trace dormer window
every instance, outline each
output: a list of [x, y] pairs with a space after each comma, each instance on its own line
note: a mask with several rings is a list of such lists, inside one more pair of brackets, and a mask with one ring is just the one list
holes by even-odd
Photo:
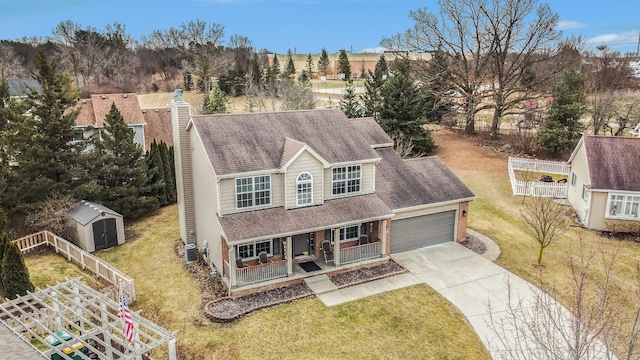
[[313, 202], [313, 180], [311, 174], [307, 172], [302, 172], [304, 173], [299, 174], [296, 181], [297, 195], [297, 201], [296, 205], [298, 206], [311, 205]]
[[236, 179], [236, 193], [237, 209], [265, 205], [269, 205], [271, 202], [270, 191], [271, 175], [264, 175], [262, 176], [248, 177]]
[[343, 194], [360, 192], [361, 188], [361, 165], [352, 165], [354, 166], [337, 167], [332, 169], [332, 191], [333, 195], [338, 195]]

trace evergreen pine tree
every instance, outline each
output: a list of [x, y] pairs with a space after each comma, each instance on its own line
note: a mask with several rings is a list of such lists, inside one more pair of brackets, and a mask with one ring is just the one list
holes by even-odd
[[164, 173], [165, 171], [164, 179], [168, 204], [176, 203], [177, 199], [177, 193], [175, 179], [173, 152], [173, 147], [168, 148], [167, 144], [161, 141], [158, 147], [160, 151], [161, 156], [164, 166], [163, 164]]
[[424, 94], [411, 76], [409, 60], [398, 59], [395, 63], [393, 74], [385, 83], [382, 90], [383, 99], [378, 122], [385, 131], [396, 140], [396, 147], [399, 141], [411, 144], [412, 148], [410, 155], [414, 156], [431, 154], [435, 150], [436, 146], [429, 131], [423, 127], [426, 123], [425, 114], [425, 103]]
[[365, 116], [372, 117], [377, 120], [379, 117], [380, 108], [382, 105], [382, 94], [381, 94], [388, 70], [384, 54], [382, 54], [375, 66], [374, 72], [369, 71], [369, 74], [364, 83], [365, 87], [365, 94], [363, 99], [365, 110]]
[[4, 290], [2, 278], [3, 278], [2, 261], [4, 254], [6, 248], [10, 242], [10, 240], [8, 236], [6, 227], [2, 226], [0, 226], [0, 299], [2, 299], [4, 295]]
[[361, 79], [364, 79], [366, 75], [366, 71], [364, 58], [361, 63], [360, 76]]
[[339, 53], [338, 66], [339, 72], [344, 75], [344, 76], [343, 80], [347, 81], [351, 79], [351, 65], [346, 50], [342, 49]]
[[183, 82], [184, 90], [186, 91], [190, 91], [193, 87], [193, 80], [192, 75], [190, 70], [186, 69], [183, 72]]
[[283, 77], [288, 78], [295, 74], [296, 71], [295, 66], [292, 55], [291, 49], [289, 49], [287, 55], [285, 70], [283, 74]]
[[361, 104], [356, 94], [356, 90], [353, 84], [353, 80], [351, 79], [347, 81], [347, 85], [345, 89], [345, 93], [340, 101], [340, 108], [345, 115], [349, 118], [359, 118], [364, 116], [364, 112]]
[[575, 143], [582, 133], [584, 128], [580, 122], [580, 118], [586, 111], [584, 95], [585, 77], [574, 70], [570, 70], [564, 74], [561, 81], [555, 85], [552, 91], [553, 99], [549, 107], [547, 118], [538, 135], [537, 141], [544, 149], [553, 154], [558, 154], [560, 151], [573, 148]]
[[252, 58], [250, 67], [251, 69], [251, 81], [256, 85], [261, 83], [262, 81], [262, 68], [257, 54], [253, 54], [255, 55]]
[[154, 139], [146, 155], [146, 159], [148, 170], [148, 174], [149, 184], [151, 188], [151, 192], [158, 200], [161, 206], [169, 204], [168, 197], [166, 191], [164, 163], [161, 154], [160, 148], [155, 139]]
[[272, 71], [274, 75], [274, 78], [278, 78], [281, 72], [279, 58], [278, 60], [277, 54], [274, 53], [274, 56], [272, 64]]
[[9, 299], [14, 299], [18, 296], [22, 296], [27, 294], [27, 291], [33, 291], [34, 287], [30, 280], [28, 270], [18, 246], [10, 242], [7, 242], [4, 248], [4, 252], [2, 260], [2, 285], [4, 296]]
[[73, 87], [71, 78], [58, 70], [55, 59], [49, 62], [40, 49], [34, 60], [35, 68], [34, 77], [42, 87], [42, 95], [32, 89], [24, 103], [31, 111], [31, 116], [23, 117], [21, 123], [14, 123], [16, 132], [12, 135], [15, 154], [14, 160], [16, 176], [21, 181], [13, 184], [13, 188], [9, 190], [22, 205], [32, 205], [45, 200], [50, 193], [68, 194], [77, 183], [75, 179], [83, 173], [79, 161], [79, 154], [83, 151], [84, 142], [74, 142], [75, 122], [79, 110], [71, 110], [78, 100], [77, 90]]
[[330, 60], [329, 59], [328, 54], [325, 48], [323, 46], [320, 57], [318, 61], [318, 72], [319, 72], [321, 76], [326, 76], [329, 69]]
[[208, 114], [227, 113], [227, 109], [226, 106], [228, 101], [227, 96], [219, 87], [217, 83], [213, 83], [212, 88], [210, 92], [208, 97], [208, 101], [206, 104], [206, 112], [204, 112]]
[[306, 69], [308, 76], [309, 79], [312, 79], [313, 77], [314, 68], [314, 64], [311, 53], [309, 53], [306, 60]]
[[27, 109], [24, 105], [25, 102], [17, 100], [10, 96], [8, 82], [4, 79], [0, 79], [0, 104], [5, 105], [0, 107], [0, 203], [6, 210], [15, 207], [17, 198], [11, 189], [14, 185], [19, 183], [13, 170], [12, 161], [15, 157], [17, 148], [16, 143], [16, 136], [14, 135], [17, 131], [16, 126], [24, 125], [26, 122], [24, 115]]
[[110, 110], [105, 119], [105, 126], [101, 133], [103, 139], [97, 139], [93, 142], [94, 148], [91, 152], [92, 160], [103, 166], [93, 166], [93, 173], [88, 174], [94, 179], [99, 189], [97, 201], [128, 218], [137, 218], [148, 212], [156, 209], [159, 205], [158, 200], [153, 196], [147, 175], [147, 166], [140, 146], [134, 142], [134, 135], [132, 130], [128, 128], [120, 112], [113, 103]]

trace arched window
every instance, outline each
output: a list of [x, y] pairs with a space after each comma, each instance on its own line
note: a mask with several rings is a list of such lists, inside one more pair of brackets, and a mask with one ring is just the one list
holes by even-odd
[[297, 206], [311, 205], [313, 202], [313, 183], [311, 174], [307, 172], [302, 172], [304, 173], [299, 174], [296, 181], [297, 189]]

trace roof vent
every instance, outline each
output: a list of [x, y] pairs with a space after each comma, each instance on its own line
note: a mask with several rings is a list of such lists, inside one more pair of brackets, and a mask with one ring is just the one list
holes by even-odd
[[123, 94], [123, 98], [127, 98], [128, 96], [128, 94]]
[[106, 99], [106, 95], [102, 95], [102, 99]]

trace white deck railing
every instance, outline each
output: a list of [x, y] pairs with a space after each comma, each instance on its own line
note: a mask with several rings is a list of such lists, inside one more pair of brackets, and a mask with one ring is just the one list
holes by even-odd
[[74, 244], [46, 230], [11, 241], [16, 244], [23, 254], [34, 250], [42, 245], [53, 247], [56, 252], [66, 257], [68, 261], [72, 261], [80, 265], [83, 270], [88, 270], [113, 285], [105, 294], [115, 301], [119, 301], [119, 291], [118, 287], [121, 285], [130, 302], [135, 302], [136, 298], [134, 280], [116, 268], [95, 256], [78, 247]]
[[[280, 261], [275, 261], [264, 264], [254, 265], [236, 269], [236, 280], [237, 286], [247, 285], [270, 280], [287, 276], [287, 260], [278, 260]], [[226, 273], [228, 273], [229, 266], [226, 260], [224, 265], [227, 270]]]
[[381, 254], [381, 242], [379, 241], [377, 242], [354, 246], [344, 249], [340, 248], [340, 265], [347, 264], [370, 259], [383, 256]]
[[509, 164], [511, 169], [521, 171], [526, 171], [538, 173], [544, 173], [566, 175], [568, 176], [570, 171], [570, 165], [563, 162], [552, 161], [533, 159], [517, 158], [513, 157], [509, 157]]

